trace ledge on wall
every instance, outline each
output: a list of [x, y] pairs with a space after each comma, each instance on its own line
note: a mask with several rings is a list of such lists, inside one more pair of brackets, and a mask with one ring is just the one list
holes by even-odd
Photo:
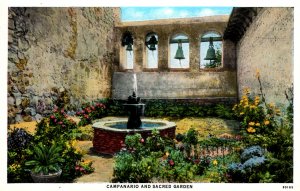
[[226, 28], [224, 32], [224, 40], [226, 40], [228, 39], [236, 43], [242, 38], [246, 31], [248, 27], [252, 22], [258, 13], [262, 8], [252, 7], [240, 7], [236, 8], [237, 7], [233, 8], [231, 15], [230, 15], [228, 23]]

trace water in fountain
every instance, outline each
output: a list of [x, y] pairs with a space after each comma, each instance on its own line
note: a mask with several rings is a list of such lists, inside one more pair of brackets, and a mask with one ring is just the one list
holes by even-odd
[[133, 76], [133, 91], [135, 92], [136, 96], [138, 95], [137, 88], [137, 80], [136, 73], [134, 73]]

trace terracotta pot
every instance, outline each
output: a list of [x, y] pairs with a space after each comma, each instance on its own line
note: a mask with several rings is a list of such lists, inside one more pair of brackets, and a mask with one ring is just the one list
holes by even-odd
[[55, 183], [59, 181], [60, 176], [62, 172], [61, 168], [58, 172], [46, 175], [42, 174], [38, 174], [31, 172], [31, 176], [35, 183]]

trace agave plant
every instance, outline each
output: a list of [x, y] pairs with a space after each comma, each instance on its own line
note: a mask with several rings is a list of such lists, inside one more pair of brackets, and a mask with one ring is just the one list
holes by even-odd
[[61, 147], [56, 144], [55, 143], [50, 146], [43, 145], [41, 142], [39, 144], [33, 147], [34, 159], [25, 163], [26, 166], [31, 166], [32, 168], [31, 172], [38, 174], [49, 175], [47, 174], [58, 172], [60, 169], [59, 163], [64, 161], [64, 160], [61, 156], [62, 147]]

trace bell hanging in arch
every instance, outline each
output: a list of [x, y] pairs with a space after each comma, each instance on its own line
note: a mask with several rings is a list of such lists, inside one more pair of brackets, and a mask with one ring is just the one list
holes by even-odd
[[209, 49], [207, 51], [206, 58], [205, 56], [204, 60], [215, 60], [217, 59], [216, 56], [214, 47], [213, 42], [213, 40], [211, 36], [209, 42], [210, 42], [209, 45]]
[[132, 44], [129, 43], [126, 48], [126, 51], [132, 51], [133, 49], [132, 48]]
[[156, 35], [152, 35], [149, 40], [145, 42], [146, 45], [149, 50], [154, 51], [156, 50], [156, 45], [158, 42], [155, 36]]
[[155, 44], [150, 44], [149, 50], [154, 51], [156, 50]]
[[180, 59], [185, 59], [182, 48], [182, 45], [181, 40], [178, 40], [178, 49], [177, 50], [174, 58], [177, 59], [182, 60]]

